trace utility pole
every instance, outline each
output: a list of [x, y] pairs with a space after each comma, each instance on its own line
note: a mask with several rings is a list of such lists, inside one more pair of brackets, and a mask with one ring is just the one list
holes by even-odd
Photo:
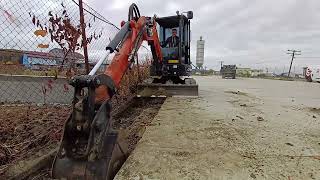
[[224, 61], [217, 61], [220, 63], [221, 67], [221, 70], [224, 62]]
[[85, 24], [83, 8], [83, 4], [82, 0], [79, 0], [79, 4], [80, 20], [80, 24], [82, 35], [82, 41], [84, 52], [84, 56], [85, 64], [86, 74], [89, 74], [90, 69], [89, 66], [88, 58], [87, 41], [86, 34], [85, 30], [86, 26]]
[[293, 60], [294, 59], [296, 55], [301, 55], [301, 51], [299, 50], [287, 50], [287, 54], [290, 54], [292, 58], [291, 57], [290, 69], [289, 67], [288, 77], [290, 77], [291, 70], [292, 66]]

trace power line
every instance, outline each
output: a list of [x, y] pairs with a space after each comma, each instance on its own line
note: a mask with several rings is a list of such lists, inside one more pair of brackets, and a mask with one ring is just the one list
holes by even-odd
[[224, 61], [217, 61], [220, 63], [221, 67], [221, 70], [224, 62]]
[[287, 50], [287, 54], [290, 54], [292, 58], [291, 57], [290, 69], [289, 67], [288, 77], [290, 77], [291, 70], [293, 61], [293, 59], [296, 57], [294, 56], [301, 55], [301, 51], [299, 50]]
[[[121, 29], [114, 24], [108, 20], [102, 15], [95, 10], [87, 4], [86, 3], [82, 3], [84, 4], [89, 8], [91, 9], [89, 10], [83, 7], [83, 10], [90, 14], [91, 15], [95, 18], [107, 24], [112, 26], [118, 30], [119, 30]], [[152, 52], [146, 47], [147, 46], [141, 45], [143, 48], [150, 52]], [[79, 5], [79, 3], [74, 0], [72, 0], [78, 7]]]
[[320, 59], [320, 57], [305, 57], [303, 56], [299, 58], [313, 59], [312, 58]]
[[[110, 25], [117, 29], [118, 30], [120, 30], [120, 28], [119, 28], [114, 24], [109, 21], [110, 20], [105, 19], [102, 15], [97, 12], [92, 8], [88, 5], [84, 3], [84, 4], [90, 8], [92, 10], [90, 11], [85, 8], [83, 8], [84, 10], [85, 11], [91, 15], [105, 23]], [[79, 6], [78, 2], [74, 1], [76, 0], [71, 0], [78, 6]], [[92, 11], [94, 12], [91, 12]], [[95, 15], [96, 14], [98, 15]]]

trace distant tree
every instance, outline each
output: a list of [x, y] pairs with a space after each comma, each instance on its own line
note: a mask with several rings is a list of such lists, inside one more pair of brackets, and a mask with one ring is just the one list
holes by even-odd
[[215, 72], [214, 71], [213, 69], [210, 69], [206, 72], [209, 72], [207, 73], [211, 75]]

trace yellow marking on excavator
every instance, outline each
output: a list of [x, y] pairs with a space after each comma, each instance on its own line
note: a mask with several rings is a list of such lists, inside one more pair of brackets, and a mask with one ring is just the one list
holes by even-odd
[[168, 63], [179, 63], [179, 60], [168, 60]]

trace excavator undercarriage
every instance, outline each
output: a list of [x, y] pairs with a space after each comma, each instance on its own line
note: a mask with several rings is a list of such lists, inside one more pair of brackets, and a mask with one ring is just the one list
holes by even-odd
[[157, 97], [166, 96], [168, 97], [173, 96], [198, 96], [198, 86], [193, 78], [177, 79], [166, 79], [164, 80], [156, 78], [149, 78], [142, 83], [138, 85], [138, 96], [143, 97], [148, 97], [153, 96]]

